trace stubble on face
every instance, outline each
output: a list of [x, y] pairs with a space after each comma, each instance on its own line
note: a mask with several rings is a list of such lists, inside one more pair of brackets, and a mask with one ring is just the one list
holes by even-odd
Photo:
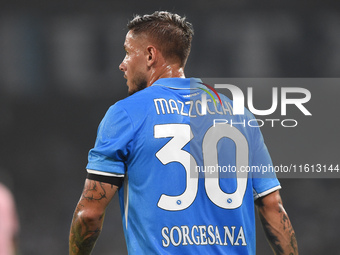
[[137, 73], [134, 78], [133, 78], [131, 82], [132, 84], [129, 89], [128, 91], [128, 95], [130, 96], [135, 93], [144, 89], [147, 87], [147, 80], [144, 73], [139, 72], [141, 73]]

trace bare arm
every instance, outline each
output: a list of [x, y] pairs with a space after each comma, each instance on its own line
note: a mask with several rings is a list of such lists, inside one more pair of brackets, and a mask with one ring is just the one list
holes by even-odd
[[283, 206], [279, 191], [276, 191], [266, 196], [261, 198], [256, 201], [261, 222], [267, 238], [273, 250], [275, 255], [298, 255], [298, 250], [297, 243], [294, 230], [287, 214]]
[[69, 240], [69, 255], [89, 255], [91, 252], [101, 231], [106, 208], [116, 192], [118, 188], [117, 186], [97, 181], [86, 179], [82, 195], [76, 207], [71, 226]]

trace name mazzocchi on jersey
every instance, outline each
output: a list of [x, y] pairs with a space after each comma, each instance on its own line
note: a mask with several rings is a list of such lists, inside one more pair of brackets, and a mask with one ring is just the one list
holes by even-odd
[[[170, 99], [168, 100], [164, 98], [157, 98], [153, 100], [154, 102], [155, 108], [158, 115], [165, 114], [178, 114], [184, 116], [194, 117], [206, 115], [202, 111], [202, 100], [191, 100], [184, 102], [178, 100]], [[233, 109], [230, 103], [231, 102], [223, 101], [222, 109], [219, 109], [215, 103], [213, 107], [207, 107], [207, 112], [212, 115], [218, 114], [221, 115], [233, 115], [232, 109]], [[211, 100], [207, 98], [207, 102], [211, 102]]]
[[183, 226], [163, 227], [161, 231], [162, 239], [162, 246], [164, 247], [186, 245], [216, 245], [225, 246], [229, 245], [234, 246], [247, 246], [247, 244], [244, 232], [243, 226], [238, 227], [234, 226], [223, 226], [223, 229], [221, 226], [205, 225], [194, 225], [191, 227], [184, 225]]

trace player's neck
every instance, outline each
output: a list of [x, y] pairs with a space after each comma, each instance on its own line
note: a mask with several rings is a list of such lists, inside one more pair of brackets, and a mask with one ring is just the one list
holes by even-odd
[[184, 69], [183, 67], [179, 67], [179, 65], [175, 64], [174, 65], [170, 65], [162, 66], [163, 67], [156, 70], [155, 68], [151, 73], [151, 75], [148, 84], [148, 86], [150, 86], [156, 81], [159, 79], [164, 78], [185, 78]]

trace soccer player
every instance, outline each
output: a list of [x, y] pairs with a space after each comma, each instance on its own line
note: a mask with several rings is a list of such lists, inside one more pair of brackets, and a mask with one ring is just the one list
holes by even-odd
[[[106, 208], [114, 195], [118, 191], [125, 238], [129, 254], [255, 254], [255, 203], [258, 209], [265, 233], [275, 254], [298, 254], [295, 234], [279, 194], [280, 184], [272, 172], [262, 175], [256, 172], [245, 171], [257, 166], [268, 166], [272, 163], [259, 128], [241, 125], [254, 118], [249, 111], [242, 115], [234, 115], [232, 111], [233, 102], [222, 94], [216, 94], [213, 88], [197, 79], [184, 77], [184, 68], [190, 51], [193, 32], [192, 25], [179, 15], [166, 12], [156, 12], [150, 15], [138, 16], [129, 22], [124, 47], [127, 54], [119, 67], [127, 81], [129, 96], [110, 107], [99, 126], [95, 146], [89, 153], [87, 169], [88, 174], [81, 197], [77, 205], [72, 222], [69, 239], [69, 254], [90, 254], [101, 231]], [[216, 119], [226, 121], [217, 124]]]

